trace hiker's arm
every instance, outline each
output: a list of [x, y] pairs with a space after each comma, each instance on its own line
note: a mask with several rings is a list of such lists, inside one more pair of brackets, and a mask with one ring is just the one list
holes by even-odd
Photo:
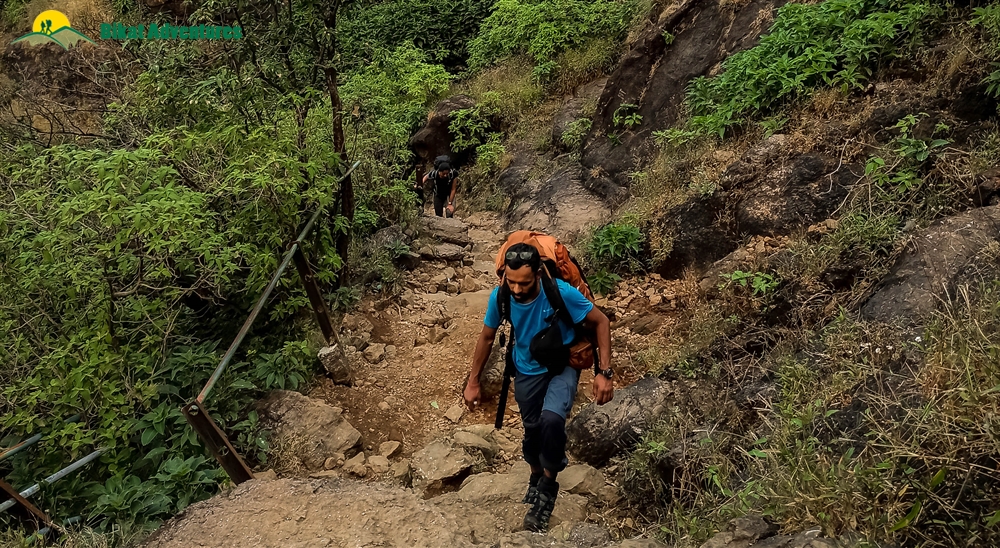
[[485, 365], [491, 353], [497, 331], [498, 330], [484, 325], [477, 343], [473, 356], [471, 371], [463, 394], [467, 405], [471, 408], [479, 404], [480, 392], [480, 382], [479, 380]]
[[455, 177], [452, 182], [451, 192], [449, 198], [449, 204], [454, 205], [455, 198], [457, 190], [458, 183], [457, 182], [459, 178]]
[[[601, 369], [611, 368], [611, 345], [610, 320], [595, 305], [585, 318], [584, 326], [596, 334]], [[594, 381], [594, 397], [598, 405], [602, 405], [610, 401], [613, 397], [613, 381], [601, 375], [596, 375]]]

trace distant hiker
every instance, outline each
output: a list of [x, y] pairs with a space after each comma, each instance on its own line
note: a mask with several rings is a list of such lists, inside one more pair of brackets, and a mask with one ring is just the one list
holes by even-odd
[[[524, 519], [524, 528], [533, 531], [546, 531], [558, 491], [557, 474], [566, 467], [566, 420], [576, 395], [581, 368], [594, 367], [593, 396], [599, 406], [613, 399], [610, 321], [579, 289], [565, 281], [561, 268], [574, 273], [577, 279], [582, 279], [575, 262], [553, 237], [521, 230], [512, 235], [498, 256], [498, 274], [502, 274], [502, 280], [489, 299], [483, 327], [474, 353], [471, 370], [463, 395], [466, 403], [472, 410], [481, 400], [480, 376], [491, 352], [499, 326], [505, 321], [511, 325], [511, 339], [507, 346], [507, 365], [497, 418], [497, 429], [501, 426], [510, 374], [514, 375], [514, 392], [524, 426], [523, 455], [531, 470], [528, 488], [523, 502], [532, 504]], [[581, 333], [595, 340], [599, 361], [594, 359], [594, 350], [589, 343], [580, 341]], [[584, 345], [587, 352], [581, 364], [578, 352]], [[524, 242], [510, 243], [519, 239], [539, 243], [537, 247]], [[577, 283], [589, 295], [585, 280]], [[566, 258], [556, 267], [556, 257]]]
[[[455, 210], [455, 199], [458, 183], [457, 170], [452, 168], [450, 157], [446, 156], [440, 156], [434, 160], [434, 169], [423, 177], [422, 184], [432, 183], [433, 188], [435, 215], [452, 217]], [[419, 193], [422, 199], [422, 187]]]

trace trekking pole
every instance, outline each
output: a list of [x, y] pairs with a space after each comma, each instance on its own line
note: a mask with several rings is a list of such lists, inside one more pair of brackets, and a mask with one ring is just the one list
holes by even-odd
[[513, 329], [511, 328], [510, 340], [505, 353], [505, 364], [502, 381], [501, 390], [499, 395], [496, 419], [495, 420], [495, 429], [500, 430], [502, 427], [510, 387], [514, 370], [514, 364], [512, 352], [513, 348]]

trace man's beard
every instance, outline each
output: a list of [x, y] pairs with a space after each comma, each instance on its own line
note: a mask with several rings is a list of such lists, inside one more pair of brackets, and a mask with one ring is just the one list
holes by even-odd
[[536, 288], [534, 285], [531, 289], [520, 295], [511, 292], [511, 296], [514, 301], [523, 304], [529, 301], [536, 292]]

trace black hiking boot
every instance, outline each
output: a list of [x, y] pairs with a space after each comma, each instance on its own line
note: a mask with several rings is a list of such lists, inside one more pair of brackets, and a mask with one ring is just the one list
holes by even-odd
[[529, 478], [529, 485], [522, 501], [525, 504], [534, 504], [535, 499], [537, 496], [537, 485], [540, 479], [543, 475], [543, 473], [532, 473]]
[[549, 520], [553, 511], [558, 491], [558, 483], [547, 477], [542, 477], [539, 481], [536, 491], [536, 495], [531, 508], [526, 515], [524, 519], [524, 528], [529, 531], [536, 532], [545, 532], [548, 527]]

